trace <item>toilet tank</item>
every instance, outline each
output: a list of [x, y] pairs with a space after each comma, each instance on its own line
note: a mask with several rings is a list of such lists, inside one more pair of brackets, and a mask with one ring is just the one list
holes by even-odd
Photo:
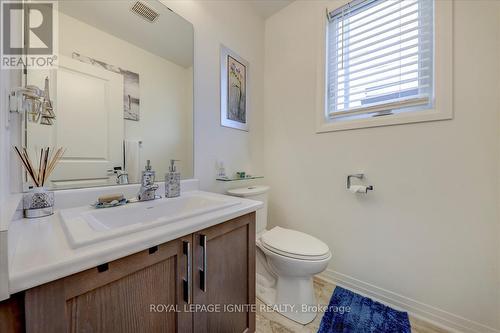
[[256, 215], [256, 234], [265, 230], [267, 226], [267, 217], [268, 209], [267, 209], [269, 186], [261, 185], [257, 185], [255, 186], [250, 186], [241, 188], [237, 188], [226, 191], [229, 195], [241, 197], [248, 199], [259, 201], [263, 203], [263, 208], [257, 210]]

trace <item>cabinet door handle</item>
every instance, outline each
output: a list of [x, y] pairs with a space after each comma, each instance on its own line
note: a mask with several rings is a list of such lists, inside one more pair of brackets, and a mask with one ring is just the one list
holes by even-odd
[[191, 278], [191, 249], [190, 242], [188, 241], [183, 241], [183, 253], [186, 257], [186, 278], [183, 279], [183, 291], [184, 301], [188, 304], [192, 303], [191, 302], [191, 297], [190, 286], [192, 285]]
[[97, 266], [97, 269], [99, 273], [103, 273], [102, 272], [108, 271], [109, 267], [108, 263], [107, 263]]
[[202, 247], [203, 251], [203, 265], [201, 270], [200, 271], [200, 289], [204, 292], [206, 292], [207, 269], [207, 236], [205, 235], [200, 235], [200, 246]]

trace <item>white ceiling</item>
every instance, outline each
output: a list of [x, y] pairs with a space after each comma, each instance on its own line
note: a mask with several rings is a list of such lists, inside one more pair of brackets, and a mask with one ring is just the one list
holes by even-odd
[[265, 19], [271, 16], [294, 1], [295, 0], [249, 0], [249, 3], [258, 14]]
[[150, 23], [129, 10], [136, 1], [96, 0], [89, 1], [59, 1], [59, 10], [68, 15], [128, 42], [186, 68], [193, 65], [193, 25], [170, 10], [163, 4], [155, 0], [144, 0], [160, 14], [155, 23]]

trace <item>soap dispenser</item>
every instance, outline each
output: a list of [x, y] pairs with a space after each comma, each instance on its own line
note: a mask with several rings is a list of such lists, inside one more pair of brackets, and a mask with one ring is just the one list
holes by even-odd
[[148, 160], [144, 171], [142, 171], [141, 186], [138, 195], [139, 202], [140, 201], [154, 200], [156, 197], [155, 191], [158, 189], [158, 185], [154, 183], [155, 181], [155, 171], [153, 171], [151, 165], [150, 160]]
[[175, 162], [179, 160], [175, 160], [171, 159], [170, 162], [169, 172], [165, 174], [165, 197], [167, 198], [171, 198], [180, 196], [180, 172], [177, 172], [176, 169]]
[[146, 167], [145, 165], [145, 170], [142, 171], [142, 183], [145, 185], [149, 185], [154, 183], [155, 179], [155, 172], [152, 168], [150, 160], [147, 160]]

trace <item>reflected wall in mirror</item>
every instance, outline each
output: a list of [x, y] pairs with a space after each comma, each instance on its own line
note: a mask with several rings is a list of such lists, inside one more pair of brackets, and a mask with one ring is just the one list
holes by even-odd
[[[26, 76], [26, 84], [44, 87], [45, 78], [49, 77], [50, 91], [56, 117], [52, 125], [44, 125], [27, 118], [24, 125], [26, 145], [33, 157], [43, 147], [63, 147], [67, 149], [63, 159], [46, 184], [49, 188], [58, 189], [110, 185], [117, 183], [117, 176], [123, 171], [128, 174], [128, 183], [138, 183], [147, 160], [151, 160], [157, 181], [162, 181], [168, 169], [170, 159], [180, 160], [177, 167], [183, 179], [193, 177], [193, 25], [157, 1], [140, 1], [139, 6], [145, 5], [151, 9], [146, 17], [140, 15], [132, 9], [138, 6], [138, 1], [73, 1], [58, 1], [58, 31], [59, 44], [58, 67], [52, 70], [30, 69]], [[31, 185], [26, 182], [25, 190]]]

